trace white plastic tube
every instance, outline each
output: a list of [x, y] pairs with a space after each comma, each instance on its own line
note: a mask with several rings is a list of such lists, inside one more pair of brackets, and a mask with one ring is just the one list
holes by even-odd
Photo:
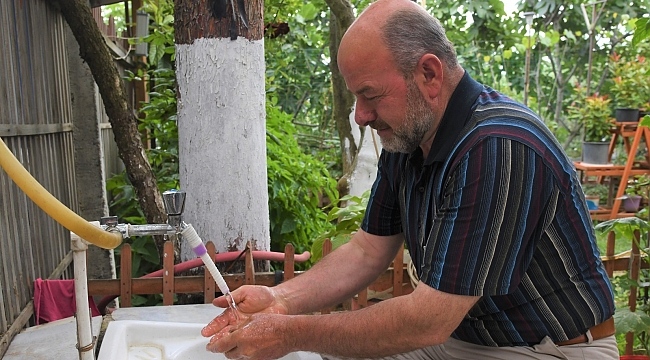
[[214, 263], [208, 254], [206, 248], [201, 239], [195, 230], [192, 225], [187, 225], [187, 227], [181, 231], [182, 238], [186, 239], [196, 255], [200, 257], [209, 272], [215, 280], [218, 287], [222, 294], [227, 295], [231, 294], [227, 285], [227, 284]]
[[[77, 330], [77, 338], [78, 360], [94, 360], [95, 346], [95, 342], [92, 333], [92, 318], [89, 306], [87, 280], [86, 251], [88, 247], [84, 240], [75, 233], [71, 233], [71, 247], [73, 251], [74, 275], [74, 282], [76, 306], [75, 314]], [[100, 225], [96, 222], [95, 226]]]

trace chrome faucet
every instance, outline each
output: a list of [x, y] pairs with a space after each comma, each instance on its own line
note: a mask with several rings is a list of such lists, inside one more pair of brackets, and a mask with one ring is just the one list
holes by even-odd
[[185, 197], [185, 191], [169, 190], [162, 193], [164, 207], [168, 217], [166, 224], [148, 224], [140, 225], [124, 224], [119, 224], [117, 216], [110, 216], [102, 217], [100, 221], [100, 226], [105, 230], [111, 232], [120, 232], [124, 238], [139, 236], [154, 235], [179, 236], [183, 228], [182, 213], [184, 209]]
[[168, 216], [167, 220], [167, 224], [171, 226], [175, 229], [176, 233], [180, 233], [181, 229], [182, 222], [182, 215], [184, 208], [186, 194], [184, 191], [172, 190], [164, 191], [162, 195], [165, 209]]

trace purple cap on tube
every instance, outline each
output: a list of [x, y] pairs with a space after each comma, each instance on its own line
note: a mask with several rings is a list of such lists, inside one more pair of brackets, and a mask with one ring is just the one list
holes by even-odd
[[196, 247], [193, 248], [194, 253], [199, 257], [207, 253], [207, 250], [204, 244], [202, 243]]

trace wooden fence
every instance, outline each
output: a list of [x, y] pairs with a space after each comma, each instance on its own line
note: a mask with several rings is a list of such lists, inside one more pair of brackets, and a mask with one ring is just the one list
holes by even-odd
[[[202, 275], [188, 275], [178, 274], [188, 266], [180, 266], [173, 263], [174, 255], [172, 242], [168, 241], [164, 244], [165, 261], [160, 271], [137, 278], [131, 277], [131, 249], [128, 243], [121, 247], [120, 279], [98, 279], [88, 280], [88, 291], [90, 296], [105, 296], [98, 304], [100, 312], [105, 313], [107, 304], [116, 297], [120, 296], [120, 307], [131, 307], [131, 295], [139, 295], [162, 294], [163, 305], [174, 305], [174, 294], [182, 294], [201, 293], [204, 298], [204, 303], [211, 303], [219, 291], [212, 276], [207, 271]], [[239, 256], [244, 262], [244, 273], [232, 274], [222, 274], [230, 290], [234, 290], [243, 285], [256, 285], [273, 286], [290, 279], [302, 272], [295, 272], [295, 249], [290, 243], [285, 247], [283, 265], [283, 270], [275, 272], [256, 272], [254, 266], [254, 259], [251, 244]], [[402, 250], [396, 256], [391, 266], [383, 273], [366, 289], [353, 298], [343, 303], [341, 309], [352, 310], [367, 306], [374, 300], [368, 298], [368, 292], [391, 296], [398, 296], [410, 293], [413, 289], [409, 278], [405, 270], [406, 266]], [[218, 260], [213, 243], [209, 242], [206, 246], [210, 258]], [[331, 243], [328, 239], [324, 245], [323, 256], [327, 255], [331, 250]], [[195, 259], [196, 266], [203, 266], [199, 259]], [[322, 309], [321, 313], [328, 313], [334, 309]]]

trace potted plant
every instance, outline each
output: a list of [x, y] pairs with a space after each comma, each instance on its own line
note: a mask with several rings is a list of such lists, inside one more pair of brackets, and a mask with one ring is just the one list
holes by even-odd
[[[617, 343], [621, 352], [625, 352], [628, 354], [621, 355], [619, 359], [632, 360], [650, 360], [650, 305], [646, 299], [634, 297], [638, 301], [630, 301], [630, 296], [639, 289], [650, 285], [646, 282], [640, 281], [639, 278], [647, 278], [647, 274], [634, 278], [630, 275], [634, 273], [632, 268], [627, 274], [617, 276], [612, 279], [615, 296], [616, 311], [614, 315]], [[643, 255], [648, 255], [648, 250], [645, 244], [641, 244], [639, 239], [646, 239], [650, 225], [647, 221], [634, 216], [609, 220], [596, 225], [595, 229], [600, 236], [606, 235], [611, 231], [615, 232], [617, 241], [629, 241], [632, 246], [636, 245]], [[643, 261], [649, 261], [647, 256], [642, 256]], [[639, 238], [635, 236], [635, 231], [639, 232]], [[633, 337], [627, 335], [631, 333]], [[628, 340], [632, 341], [628, 345]]]
[[606, 200], [609, 194], [609, 190], [606, 185], [598, 183], [583, 183], [582, 186], [585, 197], [589, 210], [598, 210], [600, 205], [601, 199]]
[[639, 121], [639, 111], [645, 107], [650, 98], [650, 88], [648, 68], [645, 57], [639, 56], [632, 60], [627, 60], [619, 54], [615, 53], [610, 56], [610, 67], [612, 76], [611, 80], [610, 93], [612, 94], [616, 108], [615, 114], [617, 122], [635, 122]]
[[650, 178], [645, 174], [633, 179], [628, 183], [625, 194], [622, 198], [622, 206], [626, 212], [631, 212], [636, 213], [639, 209], [643, 199], [647, 196], [647, 188], [650, 183]]
[[569, 119], [578, 122], [582, 122], [584, 130], [582, 161], [586, 163], [599, 164], [609, 164], [609, 144], [614, 126], [611, 116], [611, 111], [610, 107], [611, 99], [604, 95], [594, 94], [586, 97], [583, 90], [577, 86], [578, 96], [567, 108], [567, 115]]

